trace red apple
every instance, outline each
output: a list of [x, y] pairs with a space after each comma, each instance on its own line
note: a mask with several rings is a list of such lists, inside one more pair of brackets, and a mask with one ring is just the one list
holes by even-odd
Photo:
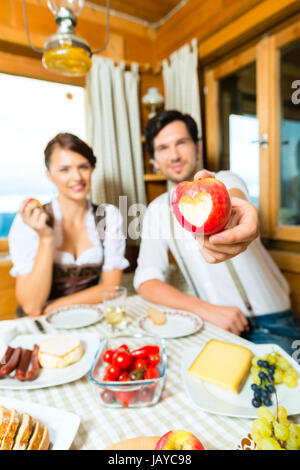
[[26, 205], [30, 204], [28, 203], [32, 203], [34, 202], [37, 206], [41, 207], [42, 205], [40, 201], [34, 198], [30, 198], [29, 200], [28, 198]]
[[230, 197], [225, 185], [220, 181], [212, 177], [200, 179], [192, 182], [185, 181], [178, 184], [173, 192], [172, 199], [172, 208], [178, 222], [187, 230], [194, 233], [209, 235], [219, 232], [225, 227], [229, 220], [231, 213], [231, 202]]
[[202, 444], [197, 437], [193, 434], [187, 431], [181, 430], [171, 430], [162, 436], [158, 441], [155, 447], [155, 450], [205, 450]]

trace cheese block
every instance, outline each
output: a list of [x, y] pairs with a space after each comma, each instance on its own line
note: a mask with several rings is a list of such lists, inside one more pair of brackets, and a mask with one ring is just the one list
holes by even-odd
[[188, 372], [206, 382], [212, 383], [225, 389], [238, 394], [241, 390], [247, 378], [251, 366], [251, 362], [253, 355], [251, 351], [245, 347], [238, 345], [217, 340], [210, 340], [198, 355], [189, 368]]
[[67, 366], [76, 362], [81, 358], [82, 354], [82, 347], [80, 341], [76, 336], [64, 334], [58, 334], [45, 339], [40, 345], [39, 352], [39, 361], [42, 367], [53, 368], [62, 368]]
[[165, 313], [160, 310], [156, 308], [148, 308], [147, 311], [148, 316], [150, 317], [155, 325], [161, 325], [165, 323], [166, 321], [166, 317]]

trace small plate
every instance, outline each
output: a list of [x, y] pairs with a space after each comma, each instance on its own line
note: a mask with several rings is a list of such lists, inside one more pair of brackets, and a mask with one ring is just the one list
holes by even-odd
[[99, 307], [95, 306], [87, 305], [72, 305], [74, 306], [63, 307], [59, 309], [55, 310], [46, 316], [46, 320], [53, 326], [56, 328], [69, 329], [80, 328], [88, 326], [94, 324], [99, 321], [103, 319], [104, 315], [103, 311]]
[[164, 338], [177, 338], [187, 336], [192, 334], [198, 331], [202, 328], [204, 323], [202, 319], [198, 316], [194, 314], [184, 311], [167, 311], [163, 310], [166, 316], [166, 322], [161, 325], [155, 325], [151, 319], [148, 315], [144, 316], [139, 322], [139, 327], [143, 329], [149, 333], [154, 334], [160, 336]]
[[[249, 418], [253, 419], [257, 418], [257, 409], [252, 406], [251, 401], [253, 397], [253, 392], [251, 388], [252, 381], [250, 373], [240, 393], [236, 394], [210, 383], [205, 382], [200, 379], [195, 377], [188, 373], [188, 369], [201, 350], [201, 346], [184, 350], [182, 358], [182, 373], [183, 383], [186, 391], [191, 400], [204, 411], [219, 415], [243, 418]], [[277, 385], [276, 388], [279, 404], [286, 408], [288, 415], [294, 415], [300, 413], [300, 377], [299, 375], [297, 387], [293, 388], [289, 388], [283, 384]], [[300, 375], [300, 367], [295, 360], [276, 344], [259, 344], [249, 343], [248, 349], [252, 350], [254, 355], [262, 357], [266, 354], [275, 351], [282, 355]], [[272, 394], [272, 399], [273, 405], [268, 408], [274, 414], [276, 406], [275, 396]]]
[[68, 450], [78, 430], [80, 422], [80, 418], [75, 414], [51, 407], [33, 403], [28, 401], [19, 400], [9, 397], [0, 397], [0, 404], [8, 409], [13, 408], [20, 413], [26, 412], [42, 423], [47, 425], [49, 432], [51, 446], [51, 450]]
[[[39, 376], [34, 381], [20, 381], [14, 378], [14, 371], [11, 377], [0, 379], [0, 389], [22, 390], [37, 389], [64, 384], [80, 379], [83, 376], [88, 372], [99, 344], [99, 336], [96, 334], [80, 334], [78, 337], [83, 348], [83, 354], [80, 360], [63, 368], [41, 368]], [[53, 335], [53, 334], [29, 334], [16, 336], [10, 344], [11, 347], [19, 347], [33, 349], [34, 344], [39, 344], [44, 340]]]

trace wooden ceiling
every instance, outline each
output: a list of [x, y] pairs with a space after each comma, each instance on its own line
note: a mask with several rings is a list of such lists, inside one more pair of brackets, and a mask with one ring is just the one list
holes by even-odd
[[[110, 9], [116, 12], [122, 13], [146, 22], [151, 23], [155, 23], [160, 21], [166, 16], [176, 7], [183, 1], [181, 0], [110, 0]], [[94, 4], [102, 7], [106, 7], [106, 0], [88, 0], [88, 4]]]

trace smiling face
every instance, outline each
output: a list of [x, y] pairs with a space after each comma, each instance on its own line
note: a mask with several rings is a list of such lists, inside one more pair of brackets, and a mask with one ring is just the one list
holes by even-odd
[[200, 143], [195, 143], [189, 133], [187, 126], [183, 121], [178, 120], [172, 122], [164, 127], [156, 136], [153, 141], [154, 147], [154, 164], [155, 168], [160, 170], [172, 183], [176, 184], [183, 181], [191, 180], [198, 169], [199, 160], [201, 155]]
[[80, 201], [80, 200], [85, 199], [89, 192], [91, 187], [91, 179], [93, 168], [87, 159], [87, 158], [76, 152], [56, 146], [51, 155], [51, 159], [47, 175], [51, 182], [53, 182], [57, 187], [59, 194], [69, 199]]

